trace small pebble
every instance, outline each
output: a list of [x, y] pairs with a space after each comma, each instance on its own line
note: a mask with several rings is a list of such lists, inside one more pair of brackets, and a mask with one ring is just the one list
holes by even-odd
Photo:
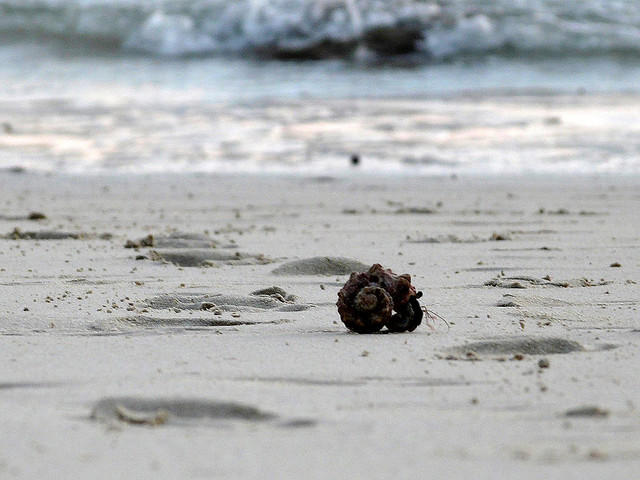
[[603, 452], [594, 449], [589, 452], [588, 457], [593, 460], [605, 460], [608, 456]]
[[40, 212], [32, 212], [28, 215], [28, 219], [31, 220], [43, 220], [47, 218], [46, 215]]
[[539, 368], [543, 369], [545, 368], [549, 368], [550, 364], [549, 360], [545, 358], [543, 358], [539, 360], [538, 364]]
[[472, 360], [477, 360], [478, 358], [477, 354], [473, 351], [467, 351], [466, 354], [465, 353], [467, 359]]
[[568, 410], [565, 412], [565, 416], [570, 417], [606, 417], [609, 415], [609, 411], [596, 406], [584, 406]]

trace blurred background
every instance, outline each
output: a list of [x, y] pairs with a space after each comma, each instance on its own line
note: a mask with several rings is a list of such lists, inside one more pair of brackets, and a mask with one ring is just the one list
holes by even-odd
[[640, 134], [637, 118], [640, 83], [640, 2], [633, 0], [526, 0], [0, 0], [0, 168], [76, 173], [217, 172], [223, 173], [352, 174], [349, 156], [360, 155], [359, 173], [408, 175], [495, 174], [640, 174]]

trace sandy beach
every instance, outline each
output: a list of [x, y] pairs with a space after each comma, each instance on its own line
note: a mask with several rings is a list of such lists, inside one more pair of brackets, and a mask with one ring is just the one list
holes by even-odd
[[[132, 176], [70, 176], [0, 172], [0, 395], [0, 478], [11, 478], [401, 478], [630, 478], [640, 465], [638, 286], [640, 279], [639, 178], [579, 176], [385, 178], [354, 173], [349, 175], [316, 177], [180, 175]], [[347, 332], [334, 305], [352, 262], [379, 263], [399, 273], [410, 273], [426, 307], [449, 321], [424, 323], [414, 333], [362, 335]]]
[[[632, 0], [567, 2], [492, 0], [0, 0], [0, 480], [11, 479], [444, 479], [633, 479], [640, 468], [640, 326], [638, 312], [640, 300], [640, 2]], [[365, 329], [348, 311], [357, 301], [364, 310], [375, 302], [387, 326], [379, 332], [359, 335], [346, 328]], [[377, 264], [410, 277], [414, 287], [375, 266], [366, 282], [338, 297], [345, 282]], [[391, 333], [421, 316], [417, 298], [426, 310], [422, 323], [411, 333]]]

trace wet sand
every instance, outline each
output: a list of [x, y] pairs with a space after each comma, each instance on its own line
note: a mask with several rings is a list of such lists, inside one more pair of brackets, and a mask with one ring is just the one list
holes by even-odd
[[[638, 400], [640, 243], [638, 178], [603, 177], [433, 178], [389, 178], [354, 175], [310, 178], [207, 176], [63, 176], [0, 172], [0, 403], [0, 478], [44, 478], [52, 472], [67, 478], [494, 478], [630, 478], [640, 465], [640, 420]], [[335, 308], [338, 291], [357, 264], [379, 263], [412, 276], [426, 306], [449, 321], [424, 324], [411, 334], [357, 335], [345, 330]]]
[[41, 98], [0, 98], [0, 122], [7, 131], [0, 130], [0, 168], [18, 167], [55, 173], [224, 173], [332, 175], [348, 172], [350, 155], [359, 154], [361, 170], [369, 173], [517, 175], [532, 172], [558, 174], [639, 174], [637, 154], [640, 149], [640, 134], [637, 119], [640, 103], [640, 94], [564, 94], [539, 91], [481, 91], [440, 96], [366, 99], [278, 99], [249, 102], [206, 102], [179, 92], [163, 93], [154, 89], [151, 98], [137, 91], [112, 96], [99, 89], [88, 96], [75, 92], [68, 99], [43, 90]]

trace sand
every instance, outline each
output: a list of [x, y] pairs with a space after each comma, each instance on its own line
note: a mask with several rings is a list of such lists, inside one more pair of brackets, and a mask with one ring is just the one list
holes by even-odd
[[[640, 466], [639, 305], [640, 259], [640, 179], [615, 177], [425, 178], [387, 178], [363, 176], [354, 173], [340, 178], [181, 176], [64, 176], [0, 172], [0, 391], [0, 478], [350, 478], [631, 478]], [[412, 276], [426, 306], [449, 321], [424, 324], [411, 334], [357, 335], [345, 330], [334, 307], [338, 291], [347, 278], [344, 267], [377, 263]], [[124, 247], [152, 234], [153, 246]], [[46, 218], [28, 219], [31, 212], [43, 213]]]
[[[214, 103], [195, 98], [179, 88], [166, 92], [156, 87], [152, 96], [145, 95], [142, 88], [126, 94], [109, 83], [91, 92], [74, 92], [68, 99], [48, 90], [48, 84], [27, 97], [0, 98], [0, 119], [11, 120], [12, 133], [0, 133], [0, 167], [55, 172], [91, 173], [226, 172], [271, 173], [290, 174], [292, 169], [314, 175], [332, 175], [350, 168], [349, 156], [359, 153], [360, 169], [368, 173], [418, 171], [424, 173], [520, 174], [530, 171], [566, 174], [585, 172], [639, 173], [637, 154], [640, 149], [640, 132], [637, 119], [640, 108], [640, 95], [632, 93], [588, 94], [517, 90], [479, 91], [440, 96], [393, 98], [310, 98]], [[431, 207], [408, 204], [393, 209], [419, 213]]]

